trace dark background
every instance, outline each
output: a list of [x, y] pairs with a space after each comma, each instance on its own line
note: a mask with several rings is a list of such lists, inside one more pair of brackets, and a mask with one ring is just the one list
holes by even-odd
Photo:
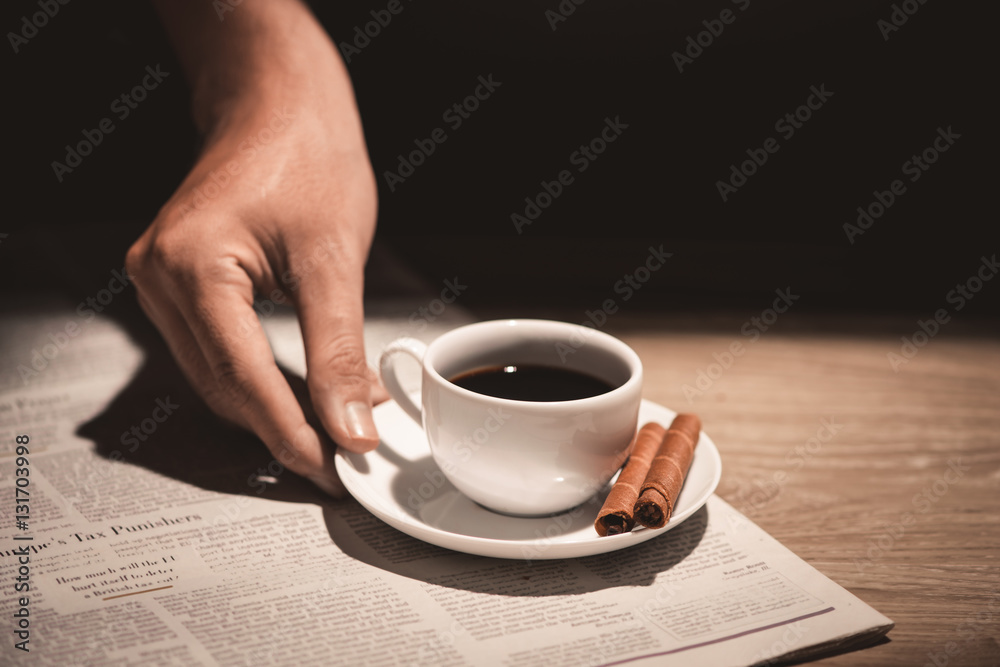
[[[585, 2], [553, 31], [544, 13], [559, 3], [406, 2], [402, 11], [349, 63], [380, 188], [379, 240], [435, 283], [457, 276], [469, 287], [462, 300], [471, 307], [590, 307], [610, 293], [616, 281], [643, 263], [651, 244], [675, 254], [628, 305], [636, 311], [768, 306], [777, 287], [803, 294], [796, 309], [929, 315], [997, 249], [996, 236], [993, 17], [980, 5], [928, 0], [886, 41], [876, 24], [901, 3], [860, 1], [828, 3], [752, 0], [745, 12], [732, 2]], [[199, 148], [182, 74], [150, 7], [144, 2], [77, 3], [66, 4], [17, 54], [5, 43], [5, 202], [0, 243], [0, 279], [20, 285], [90, 290], [70, 278], [65, 267], [85, 265], [106, 276], [187, 172]], [[112, 100], [139, 82], [148, 64], [173, 73], [60, 184], [49, 165], [107, 115]], [[387, 3], [316, 3], [314, 9], [338, 43], [347, 41]], [[520, 235], [509, 218], [562, 169], [573, 169], [575, 182]], [[895, 178], [906, 179], [907, 192], [851, 245], [842, 227]], [[724, 204], [717, 182], [770, 136], [782, 147]], [[576, 173], [568, 155], [600, 133], [605, 117], [618, 117], [630, 127], [584, 173]], [[392, 193], [383, 174], [439, 126], [449, 138]], [[939, 127], [950, 127], [962, 137], [914, 184], [901, 174], [902, 163], [932, 144]], [[491, 75], [503, 85], [456, 131], [441, 120], [443, 111], [474, 91], [479, 75]], [[725, 8], [737, 18], [680, 74], [671, 57]], [[775, 121], [805, 102], [815, 84], [834, 94], [790, 140], [774, 132]], [[963, 311], [962, 318], [1000, 314], [1000, 281], [988, 283]], [[35, 1], [11, 0], [4, 7], [3, 33], [21, 30], [21, 17], [40, 11]]]

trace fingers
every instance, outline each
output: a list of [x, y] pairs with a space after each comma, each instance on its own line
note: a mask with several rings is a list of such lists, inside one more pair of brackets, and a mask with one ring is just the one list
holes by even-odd
[[314, 408], [325, 429], [338, 444], [351, 451], [364, 452], [374, 449], [379, 441], [371, 410], [374, 398], [381, 398], [364, 353], [363, 326], [363, 259], [349, 248], [332, 246], [327, 249], [333, 256], [301, 283], [296, 299], [307, 359], [307, 379]]
[[[171, 301], [153, 300], [147, 297], [148, 290], [143, 287], [138, 291], [139, 301], [144, 311], [162, 334], [171, 352], [189, 383], [215, 414], [230, 422], [248, 430], [252, 430], [241, 412], [230, 403], [222, 399], [203, 354], [180, 313]], [[145, 281], [136, 284], [145, 286]]]
[[[321, 436], [307, 421], [300, 405], [274, 361], [270, 347], [252, 308], [252, 283], [244, 270], [231, 258], [212, 257], [199, 259], [191, 248], [171, 248], [165, 254], [162, 249], [145, 253], [145, 277], [139, 277], [136, 282], [144, 308], [161, 331], [185, 373], [215, 412], [251, 429], [261, 438], [278, 461], [288, 468], [312, 479], [327, 492], [342, 496], [342, 488], [336, 475], [331, 448], [323, 446]], [[129, 265], [135, 267], [142, 249], [129, 253]]]
[[375, 370], [369, 369], [369, 377], [371, 384], [371, 392], [373, 405], [377, 405], [391, 398], [382, 384]]
[[[304, 475], [319, 475], [332, 479], [336, 478], [332, 452], [323, 448], [319, 435], [307, 422], [301, 407], [273, 359], [272, 351], [252, 309], [252, 286], [238, 267], [232, 266], [233, 282], [206, 286], [200, 282], [193, 286], [193, 293], [179, 304], [179, 308], [199, 345], [223, 401], [235, 407], [283, 465]], [[249, 324], [236, 332], [236, 322]]]

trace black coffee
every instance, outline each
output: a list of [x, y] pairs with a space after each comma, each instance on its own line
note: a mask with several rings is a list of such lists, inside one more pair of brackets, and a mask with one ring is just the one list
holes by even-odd
[[591, 397], [611, 391], [615, 387], [600, 379], [577, 371], [545, 366], [520, 364], [516, 365], [485, 367], [462, 373], [449, 379], [452, 383], [474, 392], [500, 398], [527, 401], [565, 401]]

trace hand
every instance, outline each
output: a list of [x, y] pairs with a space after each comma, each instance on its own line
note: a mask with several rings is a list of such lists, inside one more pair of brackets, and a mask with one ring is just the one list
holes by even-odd
[[[258, 434], [279, 462], [337, 496], [343, 492], [334, 468], [330, 439], [352, 451], [365, 452], [379, 444], [370, 406], [383, 395], [366, 362], [363, 341], [363, 269], [375, 227], [377, 191], [347, 77], [333, 47], [321, 38], [314, 45], [306, 36], [302, 45], [310, 67], [271, 72], [262, 65], [250, 85], [220, 98], [195, 88], [195, 115], [207, 129], [206, 146], [195, 167], [126, 256], [126, 268], [133, 277], [142, 308], [160, 330], [189, 381], [217, 414]], [[300, 320], [307, 360], [307, 380], [312, 406], [322, 428], [311, 425], [276, 363], [252, 305], [255, 293], [278, 303], [292, 302]]]

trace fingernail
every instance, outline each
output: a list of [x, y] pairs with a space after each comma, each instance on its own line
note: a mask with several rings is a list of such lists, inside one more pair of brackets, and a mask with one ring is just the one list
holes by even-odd
[[373, 448], [378, 445], [378, 434], [373, 418], [371, 408], [366, 402], [355, 401], [345, 404], [345, 419], [347, 431], [352, 440], [359, 441], [364, 441]]
[[310, 476], [308, 479], [323, 491], [329, 495], [337, 499], [341, 499], [345, 498], [347, 494], [346, 490], [340, 481], [327, 478]]

